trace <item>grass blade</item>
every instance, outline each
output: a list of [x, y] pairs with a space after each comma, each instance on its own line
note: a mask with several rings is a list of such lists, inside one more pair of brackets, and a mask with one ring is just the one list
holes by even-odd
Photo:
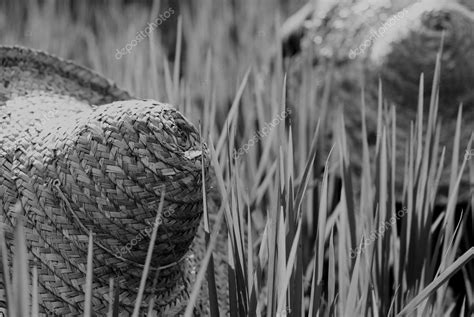
[[85, 289], [85, 298], [84, 313], [84, 317], [90, 317], [91, 315], [92, 303], [92, 292], [93, 270], [93, 234], [91, 230], [89, 233], [88, 251], [87, 264], [86, 283], [84, 287]]
[[151, 260], [156, 239], [158, 228], [159, 225], [164, 203], [165, 191], [163, 190], [160, 197], [160, 202], [158, 212], [154, 224], [151, 238], [150, 239], [150, 243], [148, 249], [146, 258], [144, 268], [141, 279], [136, 301], [132, 317], [138, 317], [139, 315], [143, 295], [145, 288], [147, 278], [150, 267]]
[[406, 305], [397, 315], [397, 317], [413, 313], [416, 308], [427, 298], [433, 294], [436, 290], [446, 282], [459, 270], [470, 261], [474, 258], [474, 247], [472, 247], [462, 255], [443, 272], [436, 278]]

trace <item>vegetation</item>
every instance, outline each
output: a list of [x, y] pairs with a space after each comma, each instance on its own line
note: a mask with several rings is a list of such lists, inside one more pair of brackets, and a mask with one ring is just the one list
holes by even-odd
[[[159, 12], [167, 10], [155, 2], [150, 14], [141, 5], [114, 3], [99, 11], [88, 12], [85, 2], [74, 20], [65, 5], [29, 1], [28, 10], [16, 12], [19, 21], [0, 37], [2, 44], [20, 44], [45, 49], [58, 55], [75, 59], [103, 73], [142, 98], [148, 97], [172, 103], [200, 127], [212, 157], [218, 191], [222, 197], [222, 206], [217, 212], [217, 222], [211, 235], [209, 251], [202, 264], [186, 312], [190, 317], [202, 283], [209, 275], [205, 274], [212, 249], [216, 242], [218, 223], [226, 223], [229, 241], [229, 299], [231, 316], [318, 316], [471, 316], [474, 308], [474, 246], [466, 244], [465, 237], [472, 228], [473, 210], [471, 204], [458, 208], [458, 186], [464, 169], [474, 170], [474, 160], [444, 152], [439, 158], [438, 121], [439, 58], [428, 118], [423, 123], [423, 101], [419, 101], [418, 118], [412, 125], [410, 144], [406, 144], [406, 165], [398, 167], [393, 159], [396, 145], [396, 108], [386, 109], [381, 88], [376, 154], [371, 158], [367, 141], [363, 147], [363, 167], [360, 178], [355, 178], [347, 145], [343, 114], [334, 122], [325, 122], [324, 109], [331, 107], [311, 89], [325, 78], [315, 78], [313, 69], [306, 67], [293, 117], [298, 121], [297, 127], [288, 119], [270, 129], [268, 133], [256, 139], [255, 134], [286, 110], [286, 79], [276, 31], [281, 17], [273, 1], [244, 0], [231, 10], [229, 0], [218, 4], [204, 0], [198, 13], [183, 12], [179, 22], [175, 61], [168, 61], [159, 41], [160, 32], [153, 33], [127, 56], [117, 60], [114, 56], [116, 49], [123, 47]], [[35, 279], [29, 281], [26, 263], [26, 250], [21, 224], [17, 227], [13, 272], [6, 280], [9, 316], [36, 316], [38, 311], [37, 285]], [[443, 166], [451, 166], [450, 202], [439, 212], [436, 208], [437, 185]], [[448, 282], [455, 273], [464, 277], [463, 293], [450, 300]], [[332, 150], [329, 154], [321, 151], [328, 129], [335, 131]], [[395, 175], [404, 174], [404, 197], [395, 196]], [[4, 238], [0, 237], [4, 272], [9, 272]], [[452, 142], [459, 149], [461, 127], [460, 120]], [[365, 112], [363, 93], [360, 100], [346, 106], [360, 107], [362, 116]], [[92, 274], [88, 274], [84, 297], [89, 298]], [[426, 83], [420, 77], [420, 97]], [[219, 311], [215, 301], [211, 301], [211, 311]], [[245, 148], [244, 154], [235, 157], [233, 152]], [[181, 33], [186, 41], [186, 51], [182, 49]], [[5, 21], [15, 20], [15, 16], [2, 16]], [[110, 315], [115, 316], [117, 312], [111, 303]], [[361, 126], [362, 134], [366, 140], [365, 126]], [[235, 31], [233, 21], [241, 21]]]

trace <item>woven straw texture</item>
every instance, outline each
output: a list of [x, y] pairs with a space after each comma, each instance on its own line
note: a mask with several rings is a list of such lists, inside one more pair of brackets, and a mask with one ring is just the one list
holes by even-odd
[[[427, 1], [423, 4], [404, 7], [400, 1], [385, 1], [368, 6], [366, 1], [343, 0], [332, 7], [323, 18], [314, 16], [300, 43], [302, 51], [291, 59], [289, 70], [289, 103], [306, 102], [299, 92], [304, 79], [302, 75], [309, 64], [315, 65], [312, 76], [316, 79], [319, 97], [327, 94], [329, 102], [328, 119], [324, 122], [335, 122], [336, 109], [343, 109], [345, 121], [349, 154], [358, 178], [362, 167], [362, 139], [361, 96], [362, 81], [365, 85], [366, 119], [368, 140], [371, 153], [370, 157], [374, 159], [377, 134], [378, 85], [381, 78], [387, 108], [395, 104], [397, 119], [397, 134], [396, 165], [399, 172], [396, 176], [397, 194], [401, 195], [403, 187], [403, 174], [407, 145], [410, 138], [410, 125], [416, 118], [420, 73], [425, 74], [424, 119], [427, 126], [428, 111], [437, 53], [441, 43], [441, 32], [429, 31], [427, 27], [446, 28], [442, 64], [438, 116], [441, 122], [439, 155], [446, 145], [444, 169], [440, 180], [438, 202], [446, 203], [450, 179], [449, 175], [453, 150], [453, 142], [459, 105], [463, 102], [463, 111], [459, 157], [462, 159], [474, 129], [474, 94], [472, 89], [474, 80], [474, 24], [471, 1], [459, 1], [466, 7], [444, 5], [443, 1]], [[473, 188], [469, 180], [469, 172], [467, 167], [460, 186], [460, 199], [465, 201], [471, 197]], [[327, 153], [334, 142], [334, 133], [327, 136]], [[328, 73], [332, 73], [330, 86], [325, 85]], [[392, 119], [383, 117], [388, 124]]]
[[[81, 314], [84, 306], [83, 288], [86, 274], [88, 235], [91, 230], [94, 234], [93, 287], [92, 308], [97, 315], [103, 315], [108, 311], [110, 278], [114, 278], [119, 289], [121, 316], [128, 316], [133, 309], [152, 229], [161, 196], [164, 190], [164, 203], [143, 303], [148, 303], [152, 296], [157, 296], [154, 307], [164, 316], [177, 314], [183, 311], [191, 289], [196, 269], [196, 260], [203, 255], [188, 251], [201, 221], [202, 209], [202, 163], [207, 172], [209, 164], [206, 148], [201, 145], [198, 132], [184, 117], [171, 106], [150, 100], [130, 100], [130, 95], [92, 71], [41, 52], [15, 47], [0, 47], [0, 221], [4, 226], [8, 249], [13, 252], [13, 231], [16, 221], [14, 206], [19, 201], [24, 211], [30, 266], [38, 266], [41, 313], [50, 315], [71, 316]], [[5, 294], [0, 284], [0, 304], [5, 305]], [[158, 278], [154, 290], [151, 285], [156, 274]], [[195, 245], [203, 245], [204, 241], [195, 241]]]

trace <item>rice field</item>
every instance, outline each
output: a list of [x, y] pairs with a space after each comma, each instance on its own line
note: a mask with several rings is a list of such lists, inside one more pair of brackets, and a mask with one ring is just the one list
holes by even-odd
[[[419, 94], [431, 86], [432, 98], [426, 103], [419, 99], [417, 119], [411, 125], [409, 143], [401, 144], [397, 137], [397, 109], [384, 102], [383, 83], [371, 83], [379, 88], [378, 121], [374, 152], [370, 151], [365, 123], [353, 131], [348, 129], [343, 111], [330, 119], [327, 114], [329, 99], [313, 87], [329, 87], [329, 80], [313, 69], [309, 60], [300, 75], [303, 80], [297, 89], [298, 100], [288, 100], [289, 60], [282, 56], [280, 30], [284, 21], [306, 2], [269, 0], [184, 1], [53, 1], [27, 0], [0, 2], [0, 44], [24, 46], [42, 50], [91, 68], [111, 79], [138, 99], [154, 99], [172, 104], [198, 128], [210, 154], [214, 177], [203, 219], [213, 219], [205, 234], [209, 244], [196, 270], [196, 279], [183, 312], [184, 316], [197, 315], [195, 308], [203, 292], [209, 299], [207, 315], [219, 316], [474, 316], [474, 203], [473, 188], [460, 187], [462, 176], [468, 174], [474, 184], [474, 162], [471, 158], [473, 136], [467, 144], [463, 144], [460, 135], [466, 128], [473, 135], [473, 127], [461, 125], [463, 113], [473, 109], [461, 108], [451, 145], [459, 151], [444, 152], [438, 136], [444, 122], [438, 115], [440, 86], [441, 50], [434, 68], [434, 82], [424, 81], [420, 73]], [[10, 279], [4, 238], [1, 233], [2, 264], [6, 279], [8, 316], [39, 316], [36, 273], [23, 265], [27, 253], [22, 226], [16, 228], [15, 265]], [[443, 167], [450, 171], [449, 193], [445, 202], [439, 203], [438, 185]], [[87, 269], [84, 316], [90, 316], [92, 273], [92, 264]], [[354, 132], [362, 135], [360, 154], [352, 153], [347, 140]], [[358, 108], [363, 119], [367, 110], [362, 91], [351, 107]], [[395, 159], [398, 146], [405, 148], [405, 165], [401, 167]], [[220, 275], [216, 258], [223, 259], [228, 275]], [[145, 316], [138, 297], [134, 316]], [[119, 316], [118, 306], [111, 302], [109, 316]], [[355, 174], [354, 157], [361, 157], [361, 170]], [[403, 179], [403, 195], [396, 190], [396, 180]], [[153, 246], [157, 228], [156, 224], [150, 241]], [[154, 20], [158, 27], [146, 30]], [[93, 254], [91, 235], [89, 257]], [[216, 284], [227, 288], [224, 294]], [[145, 266], [145, 276], [150, 265], [149, 260]]]

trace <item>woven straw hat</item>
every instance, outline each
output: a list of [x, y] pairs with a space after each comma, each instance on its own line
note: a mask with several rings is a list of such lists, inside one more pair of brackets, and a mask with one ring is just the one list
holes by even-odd
[[[366, 118], [368, 141], [372, 158], [375, 157], [375, 142], [377, 138], [379, 79], [382, 83], [383, 96], [387, 106], [396, 105], [397, 147], [394, 155], [397, 167], [396, 184], [397, 196], [401, 198], [404, 184], [404, 169], [410, 135], [410, 125], [416, 121], [420, 74], [424, 72], [424, 127], [426, 127], [435, 67], [442, 36], [445, 30], [443, 57], [441, 63], [441, 77], [438, 114], [441, 125], [439, 140], [439, 155], [446, 146], [444, 166], [438, 188], [437, 201], [442, 204], [447, 202], [450, 182], [451, 164], [459, 105], [463, 103], [463, 114], [461, 123], [459, 158], [463, 159], [474, 131], [474, 95], [472, 85], [474, 78], [474, 14], [471, 2], [462, 0], [438, 1], [424, 0], [417, 4], [400, 6], [404, 1], [391, 1], [375, 2], [344, 0], [334, 5], [324, 18], [311, 17], [316, 21], [309, 23], [300, 42], [301, 52], [291, 58], [289, 73], [289, 100], [294, 102], [299, 99], [303, 69], [308, 67], [308, 60], [313, 63], [320, 93], [328, 94], [330, 109], [328, 122], [333, 122], [338, 108], [343, 110], [347, 134], [348, 152], [358, 177], [362, 168], [362, 145], [361, 82], [365, 85]], [[459, 200], [466, 202], [472, 199], [473, 189], [469, 174], [469, 160], [460, 183]], [[324, 83], [329, 73], [333, 73], [330, 86]], [[330, 135], [326, 153], [335, 141]], [[287, 34], [298, 34], [296, 29]], [[392, 118], [383, 118], [386, 123]]]
[[[195, 268], [187, 253], [200, 222], [202, 213], [202, 163], [207, 172], [209, 164], [207, 153], [200, 142], [198, 131], [178, 112], [171, 106], [150, 100], [131, 100], [131, 96], [101, 76], [87, 69], [41, 52], [18, 47], [0, 47], [0, 223], [4, 224], [7, 245], [12, 254], [14, 228], [16, 221], [14, 206], [20, 202], [24, 213], [30, 267], [34, 265], [38, 268], [39, 303], [42, 314], [63, 316], [79, 315], [84, 307], [84, 292], [87, 258], [88, 236], [90, 231], [94, 233], [93, 287], [92, 310], [99, 315], [105, 315], [109, 305], [109, 282], [113, 277], [118, 288], [122, 315], [126, 316], [132, 312], [161, 195], [165, 193], [163, 211], [159, 219], [158, 234], [153, 253], [152, 266], [142, 303], [148, 303], [150, 298], [156, 294], [155, 307], [166, 316], [180, 312], [185, 304]], [[154, 289], [150, 286], [158, 270], [159, 277]], [[5, 293], [0, 290], [0, 304], [5, 305]]]

